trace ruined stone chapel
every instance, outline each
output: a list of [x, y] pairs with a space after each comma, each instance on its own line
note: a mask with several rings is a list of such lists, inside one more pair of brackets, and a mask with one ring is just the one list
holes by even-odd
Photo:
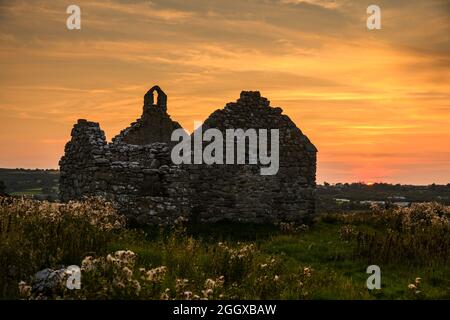
[[121, 132], [108, 143], [98, 123], [80, 119], [73, 127], [70, 140], [65, 147], [65, 153], [60, 162], [60, 197], [62, 201], [76, 200], [88, 196], [101, 196], [114, 203], [119, 211], [125, 215], [132, 224], [171, 224], [180, 216], [200, 222], [230, 221], [235, 222], [267, 223], [290, 222], [304, 223], [310, 221], [315, 212], [316, 160], [317, 149], [288, 116], [283, 114], [281, 108], [270, 106], [270, 102], [256, 91], [243, 91], [236, 102], [227, 103], [223, 109], [215, 110], [204, 122], [200, 130], [215, 128], [223, 132], [227, 129], [279, 129], [279, 171], [274, 175], [260, 175], [261, 164], [174, 164], [171, 159], [171, 150], [175, 142], [171, 141], [172, 132], [182, 127], [167, 114], [167, 95], [156, 85], [145, 94], [142, 116]]

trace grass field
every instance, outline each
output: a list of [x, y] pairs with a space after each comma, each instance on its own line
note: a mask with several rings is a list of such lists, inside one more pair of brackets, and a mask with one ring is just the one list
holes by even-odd
[[11, 193], [11, 195], [16, 196], [30, 196], [42, 194], [42, 188], [32, 188], [30, 189], [26, 189], [22, 191], [16, 191]]
[[[110, 205], [96, 199], [85, 202], [60, 205], [37, 201], [2, 198], [0, 222], [1, 234], [0, 254], [2, 298], [20, 298], [111, 299], [450, 299], [450, 270], [449, 265], [450, 239], [449, 208], [436, 204], [422, 204], [410, 209], [386, 210], [377, 209], [370, 213], [339, 214], [322, 216], [310, 227], [283, 224], [278, 226], [221, 224], [192, 226], [187, 221], [170, 228], [125, 229], [121, 218]], [[72, 291], [59, 286], [51, 292], [31, 292], [31, 277], [36, 271], [48, 267], [55, 268], [72, 263], [82, 267], [82, 289]], [[381, 268], [381, 290], [368, 290], [366, 268], [373, 263]]]
[[[311, 278], [318, 281], [311, 288], [311, 292], [303, 292], [301, 296], [296, 292], [280, 290], [272, 292], [266, 297], [258, 292], [244, 292], [235, 298], [270, 298], [297, 299], [301, 298], [314, 299], [415, 299], [419, 298], [434, 299], [450, 299], [450, 269], [443, 263], [420, 264], [396, 263], [373, 261], [355, 256], [356, 247], [354, 243], [342, 241], [340, 237], [340, 231], [344, 223], [319, 221], [307, 231], [292, 234], [288, 234], [262, 226], [244, 226], [216, 225], [211, 233], [216, 236], [197, 234], [192, 239], [188, 237], [178, 245], [176, 252], [180, 254], [179, 261], [171, 255], [170, 251], [161, 251], [161, 237], [143, 241], [123, 240], [110, 246], [110, 252], [126, 248], [136, 253], [139, 265], [174, 265], [178, 268], [175, 273], [180, 277], [191, 279], [201, 282], [197, 275], [195, 264], [202, 265], [201, 272], [208, 276], [208, 262], [210, 253], [217, 244], [217, 234], [220, 240], [233, 245], [239, 242], [243, 245], [254, 244], [257, 249], [258, 260], [262, 266], [275, 257], [279, 264], [269, 272], [273, 277], [297, 274], [305, 268], [313, 269]], [[369, 275], [366, 271], [367, 267], [373, 264], [378, 264], [382, 272], [382, 290], [367, 290], [366, 281]], [[408, 288], [409, 284], [414, 283], [417, 277], [421, 277], [421, 292], [418, 296]], [[194, 241], [199, 247], [193, 255], [183, 262], [186, 257], [184, 253], [189, 247], [189, 241]], [[249, 290], [252, 285], [251, 281], [245, 284]], [[233, 233], [221, 231], [235, 228]], [[249, 239], [248, 233], [252, 235], [255, 239]]]

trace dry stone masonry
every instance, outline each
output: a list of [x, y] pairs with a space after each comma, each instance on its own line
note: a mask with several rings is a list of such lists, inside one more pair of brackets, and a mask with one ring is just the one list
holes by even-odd
[[[226, 104], [225, 108], [215, 111], [205, 121], [201, 129], [218, 128], [222, 133], [227, 129], [279, 129], [279, 172], [275, 175], [260, 175], [261, 164], [188, 164], [174, 165], [171, 160], [171, 150], [175, 142], [171, 142], [172, 131], [182, 127], [167, 114], [167, 95], [156, 85], [144, 97], [143, 115], [108, 143], [98, 123], [80, 119], [73, 127], [70, 141], [66, 144], [64, 156], [60, 159], [60, 196], [62, 201], [80, 199], [85, 196], [102, 196], [116, 204], [119, 211], [125, 215], [131, 223], [144, 224], [171, 224], [181, 216], [200, 222], [224, 221], [262, 223], [291, 222], [306, 223], [313, 217], [315, 210], [315, 198], [316, 148], [286, 115], [282, 115], [282, 109], [271, 107], [269, 101], [257, 92], [243, 91], [236, 102]], [[154, 97], [155, 92], [159, 95], [155, 104]]]

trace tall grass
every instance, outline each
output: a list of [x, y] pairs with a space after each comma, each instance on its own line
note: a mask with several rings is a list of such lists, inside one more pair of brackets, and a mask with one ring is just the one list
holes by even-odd
[[[350, 214], [328, 215], [311, 228], [283, 224], [259, 229], [266, 236], [248, 235], [248, 227], [226, 225], [225, 235], [213, 236], [221, 230], [218, 226], [206, 226], [209, 232], [204, 235], [199, 228], [194, 228], [184, 221], [169, 229], [150, 228], [144, 229], [125, 229], [123, 220], [109, 203], [97, 198], [65, 204], [60, 204], [16, 198], [0, 198], [0, 272], [1, 298], [17, 298], [21, 292], [23, 298], [106, 299], [294, 299], [339, 298], [366, 299], [384, 297], [397, 298], [446, 297], [445, 271], [439, 272], [448, 264], [449, 250], [449, 208], [436, 204], [417, 204], [410, 208], [382, 210], [376, 207], [370, 214]], [[72, 264], [79, 265], [83, 274], [81, 290], [70, 290], [60, 285], [52, 292], [44, 294], [30, 290], [30, 277], [38, 270]], [[366, 275], [365, 270], [368, 264], [379, 264], [401, 276], [401, 283], [388, 294], [369, 292], [365, 286]], [[434, 264], [433, 274], [428, 275], [425, 266], [417, 272], [416, 266]], [[411, 274], [402, 275], [405, 266], [414, 266]], [[230, 237], [230, 230], [244, 235], [237, 238]]]
[[51, 266], [55, 267], [59, 265], [80, 264], [80, 258], [91, 252], [104, 253], [108, 242], [112, 239], [114, 232], [124, 226], [124, 219], [117, 214], [111, 204], [97, 198], [88, 199], [82, 202], [71, 202], [64, 204], [36, 201], [24, 198], [8, 197], [0, 197], [0, 283], [1, 297], [12, 296], [17, 292], [17, 279], [26, 279], [38, 270]]
[[[357, 244], [355, 254], [366, 259], [370, 262], [385, 263], [421, 264], [446, 263], [450, 257], [450, 207], [435, 203], [419, 203], [407, 208], [400, 208], [382, 209], [374, 206], [370, 215], [357, 215], [353, 214], [340, 216], [339, 219], [347, 224], [341, 228], [341, 237], [345, 240], [354, 240]], [[370, 228], [366, 227], [369, 223]]]

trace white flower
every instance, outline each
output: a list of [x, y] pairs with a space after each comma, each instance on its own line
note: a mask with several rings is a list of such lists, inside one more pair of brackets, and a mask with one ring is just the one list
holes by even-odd
[[124, 272], [125, 276], [125, 277], [129, 282], [131, 279], [133, 274], [132, 270], [127, 267], [125, 267], [121, 270]]
[[139, 295], [140, 291], [141, 291], [141, 287], [140, 283], [136, 280], [133, 280], [132, 284], [135, 290], [137, 295]]
[[191, 291], [185, 291], [183, 294], [186, 300], [190, 300], [191, 299], [193, 294], [192, 293]]
[[18, 285], [19, 290], [19, 294], [23, 297], [28, 297], [30, 295], [31, 291], [31, 286], [27, 285], [24, 281], [20, 281]]
[[205, 282], [205, 288], [214, 288], [216, 283], [214, 280], [208, 278]]
[[82, 261], [81, 265], [81, 269], [85, 271], [90, 271], [94, 268], [93, 261], [93, 257], [91, 256], [86, 256]]

